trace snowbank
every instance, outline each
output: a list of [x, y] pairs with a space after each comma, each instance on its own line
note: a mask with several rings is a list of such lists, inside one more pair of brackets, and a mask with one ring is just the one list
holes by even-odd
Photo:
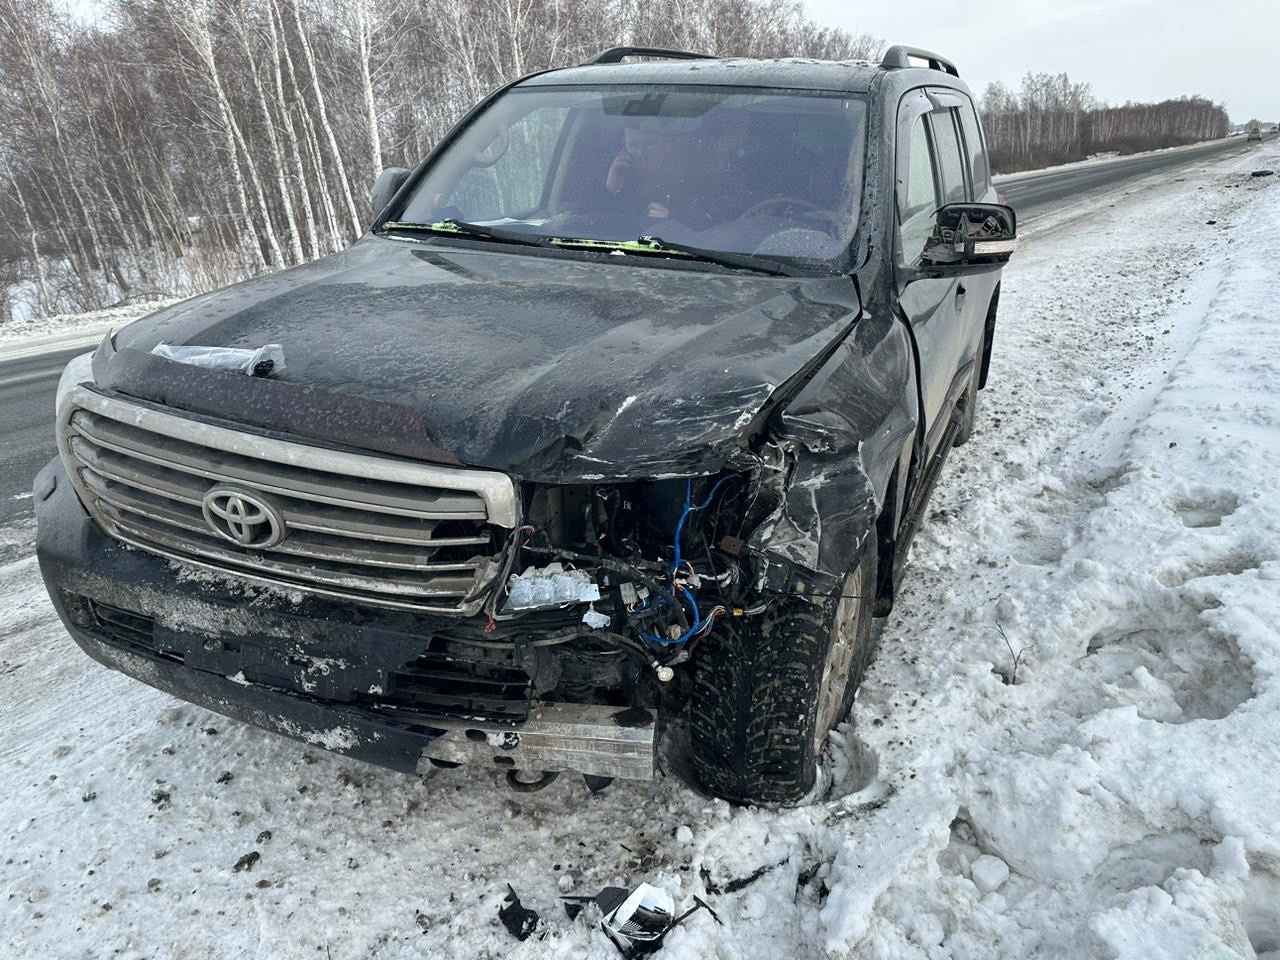
[[0, 324], [0, 349], [31, 344], [35, 341], [41, 341], [83, 333], [87, 335], [96, 333], [100, 336], [109, 329], [119, 329], [128, 323], [177, 301], [173, 299], [147, 301], [77, 314], [65, 314]]
[[[1280, 404], [1280, 334], [1274, 295], [1280, 252], [1280, 187], [1247, 177], [1262, 155], [1205, 166], [1029, 241], [1006, 273], [990, 389], [983, 394], [975, 440], [954, 454], [913, 552], [911, 574], [853, 715], [826, 763], [827, 793], [795, 811], [735, 810], [687, 786], [678, 727], [664, 745], [665, 776], [652, 785], [617, 784], [596, 797], [569, 776], [538, 795], [510, 794], [488, 770], [445, 771], [423, 782], [376, 770], [215, 717], [94, 666], [60, 633], [30, 559], [0, 569], [0, 719], [8, 784], [0, 804], [5, 861], [0, 868], [0, 953], [17, 956], [370, 957], [616, 957], [600, 933], [566, 918], [557, 897], [647, 879], [670, 890], [684, 908], [703, 895], [726, 924], [701, 911], [669, 937], [663, 958], [1229, 958], [1280, 955]], [[496, 920], [508, 883], [543, 919], [538, 936], [518, 944]]]

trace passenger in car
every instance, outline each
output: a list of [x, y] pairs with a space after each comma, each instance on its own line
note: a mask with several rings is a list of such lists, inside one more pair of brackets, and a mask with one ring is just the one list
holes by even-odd
[[696, 230], [711, 224], [711, 217], [694, 186], [692, 172], [686, 158], [677, 156], [672, 135], [665, 130], [648, 128], [637, 121], [628, 123], [623, 132], [623, 145], [608, 169], [605, 188], [614, 197], [621, 212], [635, 213], [661, 220], [674, 219]]

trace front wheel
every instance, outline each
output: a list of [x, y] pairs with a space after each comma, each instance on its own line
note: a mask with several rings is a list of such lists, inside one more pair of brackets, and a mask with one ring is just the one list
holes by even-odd
[[814, 786], [821, 749], [831, 729], [846, 718], [873, 652], [872, 622], [876, 579], [875, 531], [871, 532], [855, 568], [844, 581], [839, 596], [813, 598], [781, 597], [761, 617], [721, 624], [697, 649], [691, 719], [693, 762], [700, 779], [711, 792], [732, 802], [786, 804], [800, 801]]

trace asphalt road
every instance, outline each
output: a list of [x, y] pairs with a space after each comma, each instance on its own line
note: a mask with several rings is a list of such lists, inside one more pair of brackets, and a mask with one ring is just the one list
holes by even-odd
[[63, 367], [71, 358], [86, 351], [83, 346], [0, 363], [0, 528], [32, 515], [31, 486], [34, 475], [54, 454], [53, 425], [53, 405], [56, 386]]
[[[81, 347], [0, 362], [0, 529], [32, 517], [30, 490], [34, 473], [56, 454], [52, 430], [54, 392], [64, 363], [87, 348]], [[1076, 202], [1096, 192], [1114, 189], [1149, 175], [1190, 163], [1249, 149], [1240, 136], [1178, 150], [1069, 167], [997, 180], [997, 186], [1025, 223], [1041, 213]]]
[[1246, 144], [1244, 136], [1234, 136], [1225, 139], [1172, 150], [1076, 165], [1029, 174], [1018, 174], [996, 178], [996, 187], [1017, 213], [1020, 223], [1025, 223], [1038, 215], [1079, 201], [1094, 193], [1117, 188], [1164, 170], [1172, 171], [1191, 162], [1221, 157], [1256, 148], [1257, 144]]

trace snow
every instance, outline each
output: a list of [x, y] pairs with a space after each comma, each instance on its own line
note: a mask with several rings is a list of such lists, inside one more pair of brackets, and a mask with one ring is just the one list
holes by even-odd
[[996, 891], [1008, 880], [1010, 873], [1008, 865], [998, 857], [988, 854], [983, 854], [973, 861], [970, 867], [970, 875], [976, 887], [984, 894], [990, 894]]
[[131, 322], [177, 301], [168, 299], [147, 301], [77, 314], [68, 314], [25, 320], [13, 320], [7, 323], [0, 323], [0, 356], [7, 356], [16, 350], [32, 346], [52, 345], [57, 341], [65, 340], [81, 335], [89, 339], [100, 337], [112, 329], [118, 330]]
[[[1081, 958], [1085, 960], [1280, 957], [1280, 472], [1280, 334], [1274, 293], [1280, 274], [1280, 188], [1247, 172], [1280, 164], [1270, 145], [1243, 158], [1204, 164], [1034, 234], [1006, 271], [990, 387], [982, 395], [974, 441], [953, 453], [914, 549], [907, 580], [851, 719], [835, 736], [814, 800], [794, 810], [735, 809], [690, 787], [680, 724], [668, 726], [656, 783], [617, 783], [597, 796], [567, 774], [540, 794], [513, 794], [486, 768], [441, 771], [424, 780], [395, 775], [225, 720], [96, 666], [71, 645], [52, 614], [31, 558], [0, 567], [0, 724], [4, 725], [0, 956], [616, 958], [616, 949], [585, 921], [569, 922], [557, 898], [646, 880], [671, 892], [682, 911], [704, 897], [725, 925], [701, 910], [670, 935], [660, 958]], [[496, 919], [508, 884], [543, 919], [533, 938], [517, 943]]]

